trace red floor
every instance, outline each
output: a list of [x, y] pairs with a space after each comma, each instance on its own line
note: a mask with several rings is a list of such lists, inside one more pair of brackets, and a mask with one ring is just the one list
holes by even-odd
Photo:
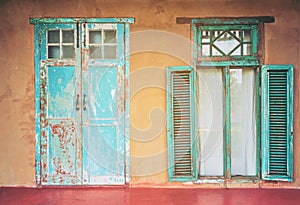
[[86, 204], [90, 205], [97, 204], [132, 204], [136, 205], [163, 204], [168, 204], [172, 205], [179, 204], [189, 205], [193, 204], [204, 205], [284, 205], [300, 205], [300, 190], [286, 189], [201, 189], [173, 189], [151, 188], [0, 188], [0, 205], [27, 205], [33, 205], [82, 205]]

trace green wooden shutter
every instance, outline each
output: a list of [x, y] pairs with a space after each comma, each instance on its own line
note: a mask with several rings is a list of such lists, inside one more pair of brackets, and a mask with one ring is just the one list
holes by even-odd
[[169, 177], [169, 181], [187, 181], [196, 180], [197, 175], [196, 166], [196, 146], [195, 117], [195, 95], [196, 97], [195, 88], [195, 74], [192, 67], [184, 66], [180, 66], [176, 67], [167, 67], [167, 124], [168, 146], [168, 152], [169, 166], [168, 171]]
[[268, 180], [287, 181], [293, 181], [293, 65], [264, 65], [262, 68], [262, 130], [262, 179]]

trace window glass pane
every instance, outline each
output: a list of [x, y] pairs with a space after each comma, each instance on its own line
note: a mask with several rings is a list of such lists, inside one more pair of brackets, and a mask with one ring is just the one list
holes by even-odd
[[212, 47], [212, 55], [215, 56], [221, 56], [224, 54], [220, 53], [221, 52], [216, 49], [217, 48]]
[[239, 46], [229, 55], [232, 56], [240, 56], [241, 54], [241, 46]]
[[202, 31], [202, 43], [209, 43], [210, 41], [210, 31]]
[[199, 92], [198, 94], [199, 98], [199, 102], [198, 131], [200, 135], [200, 176], [223, 176], [223, 123], [224, 91], [222, 79], [222, 69], [207, 68], [201, 68], [197, 70], [198, 76]]
[[104, 43], [116, 43], [116, 30], [107, 30], [105, 31], [104, 32]]
[[62, 35], [63, 39], [62, 42], [65, 43], [74, 43], [74, 31], [72, 30], [64, 30], [66, 31], [62, 31]]
[[102, 50], [100, 46], [96, 47], [98, 46], [90, 46], [89, 49], [89, 57], [92, 59], [101, 59], [102, 57], [102, 53], [101, 49]]
[[225, 33], [217, 37], [217, 39], [214, 43], [214, 45], [220, 49], [226, 55], [230, 53], [234, 48], [240, 44], [240, 42], [235, 38], [234, 38], [232, 33], [226, 32]]
[[210, 45], [202, 45], [202, 56], [210, 56]]
[[251, 42], [251, 30], [244, 30], [243, 34], [244, 33], [243, 39], [244, 37], [243, 41], [246, 42]]
[[102, 42], [102, 32], [100, 31], [89, 31], [89, 43], [92, 44], [101, 44]]
[[243, 55], [252, 55], [252, 44], [244, 44], [243, 47]]
[[72, 46], [64, 46], [62, 47], [63, 49], [63, 58], [73, 58], [74, 56], [74, 47]]
[[104, 46], [104, 59], [115, 59], [117, 58], [117, 54], [116, 56], [117, 52], [117, 46]]
[[60, 47], [58, 46], [49, 46], [48, 49], [48, 58], [60, 58]]
[[49, 30], [48, 33], [48, 43], [57, 43], [61, 42], [59, 40], [59, 30]]
[[238, 175], [247, 176], [256, 176], [256, 119], [255, 115], [256, 111], [255, 94], [255, 74], [254, 69], [230, 69], [230, 95], [231, 97], [230, 102], [231, 110], [230, 108], [231, 120], [231, 174], [234, 176]]

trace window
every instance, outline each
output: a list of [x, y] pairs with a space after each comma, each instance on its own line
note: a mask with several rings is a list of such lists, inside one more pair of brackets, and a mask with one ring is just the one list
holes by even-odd
[[88, 43], [89, 41], [89, 54], [90, 58], [95, 59], [116, 59], [117, 57], [117, 40], [116, 42], [117, 32], [116, 28], [114, 25], [104, 24], [96, 28], [89, 30], [89, 34], [87, 35], [89, 38]]
[[75, 41], [74, 43], [75, 38], [74, 37], [75, 33], [74, 30], [67, 30], [57, 29], [55, 30], [48, 30], [47, 33], [47, 53], [48, 59], [72, 58], [74, 58], [74, 49]]
[[265, 66], [261, 65], [262, 57], [260, 49], [262, 43], [258, 37], [262, 35], [262, 19], [256, 18], [244, 19], [192, 19], [192, 29], [194, 40], [194, 67], [167, 67], [167, 104], [169, 156], [169, 181], [195, 181], [199, 179], [223, 180], [228, 179], [251, 180], [255, 179], [291, 181], [293, 171], [292, 158], [293, 120], [292, 116], [293, 102], [293, 65], [273, 65]]
[[257, 37], [256, 26], [243, 26], [240, 25], [236, 26], [203, 26], [199, 27], [198, 35], [200, 39], [199, 38], [200, 48], [200, 57], [204, 57], [227, 56], [249, 56], [254, 55], [257, 51], [257, 40], [256, 42]]

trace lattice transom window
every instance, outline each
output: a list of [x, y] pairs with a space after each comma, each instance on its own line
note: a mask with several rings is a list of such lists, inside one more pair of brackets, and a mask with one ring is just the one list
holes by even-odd
[[249, 56], [254, 56], [257, 52], [257, 31], [256, 26], [203, 26], [199, 28], [200, 57], [218, 57]]

